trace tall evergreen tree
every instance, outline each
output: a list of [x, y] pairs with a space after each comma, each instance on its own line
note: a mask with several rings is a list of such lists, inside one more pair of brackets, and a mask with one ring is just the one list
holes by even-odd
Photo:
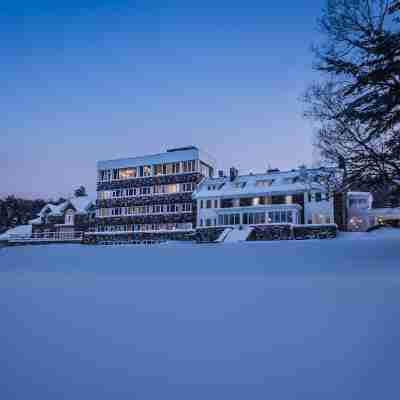
[[75, 198], [76, 197], [83, 197], [87, 196], [86, 188], [84, 186], [80, 186], [79, 188], [74, 191]]

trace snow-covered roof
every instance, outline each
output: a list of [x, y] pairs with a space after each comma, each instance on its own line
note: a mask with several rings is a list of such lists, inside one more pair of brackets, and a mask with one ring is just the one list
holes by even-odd
[[391, 219], [400, 219], [400, 207], [396, 207], [398, 208], [374, 208], [369, 210], [368, 213], [370, 215], [377, 216], [375, 217], [380, 217], [385, 220], [386, 219], [390, 220]]
[[64, 211], [69, 205], [73, 206], [78, 214], [85, 214], [91, 206], [95, 204], [95, 199], [97, 198], [93, 194], [87, 196], [77, 197], [72, 198], [58, 205], [55, 205], [50, 203], [45, 205], [39, 213], [39, 217], [35, 219], [30, 221], [30, 223], [38, 223], [37, 221], [42, 217], [46, 215], [59, 216], [63, 215]]
[[[290, 171], [259, 174], [242, 175], [237, 176], [232, 182], [229, 177], [208, 178], [204, 178], [192, 196], [196, 199], [202, 198], [219, 197], [250, 196], [257, 196], [271, 194], [284, 194], [299, 193], [308, 190], [315, 190], [324, 191], [325, 187], [319, 183], [305, 180], [303, 174], [305, 172], [299, 169]], [[324, 173], [319, 170], [310, 170], [305, 171], [308, 175], [308, 179]]]
[[353, 197], [370, 197], [373, 195], [369, 192], [361, 192], [351, 191], [347, 193], [348, 196]]
[[116, 168], [138, 167], [139, 166], [185, 161], [200, 159], [209, 165], [213, 166], [214, 162], [208, 154], [194, 146], [189, 146], [185, 148], [171, 149], [161, 153], [144, 156], [100, 161], [97, 162], [97, 169], [100, 170]]
[[77, 213], [82, 213], [82, 214], [86, 213], [89, 209], [95, 202], [95, 197], [93, 198], [92, 196], [88, 195], [89, 196], [80, 197], [76, 197], [69, 200], [69, 201], [73, 206], [75, 209]]
[[12, 228], [7, 231], [1, 235], [0, 236], [0, 241], [5, 241], [9, 240], [11, 234], [12, 235], [31, 235], [32, 231], [32, 225], [20, 225], [13, 228]]
[[29, 224], [40, 224], [42, 223], [42, 219], [41, 217], [37, 217], [37, 218], [30, 220], [29, 219]]

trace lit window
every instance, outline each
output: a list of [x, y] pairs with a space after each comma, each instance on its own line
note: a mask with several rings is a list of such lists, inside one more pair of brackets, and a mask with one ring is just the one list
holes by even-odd
[[121, 169], [119, 173], [120, 179], [130, 179], [136, 177], [136, 168], [127, 168], [125, 169]]

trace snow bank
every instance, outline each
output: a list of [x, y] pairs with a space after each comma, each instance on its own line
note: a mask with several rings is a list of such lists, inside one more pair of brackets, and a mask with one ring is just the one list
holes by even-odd
[[400, 347], [398, 313], [400, 306], [400, 247], [396, 238], [364, 240], [258, 242], [217, 245], [166, 244], [158, 246], [125, 246], [121, 247], [64, 245], [5, 248], [0, 251], [0, 398], [5, 399], [137, 399], [313, 399], [357, 400], [399, 397], [398, 374], [398, 356]]
[[[339, 233], [338, 237], [339, 239], [358, 240], [362, 239], [363, 240], [374, 239], [372, 240], [381, 239], [387, 239], [400, 240], [400, 228], [383, 227], [369, 232], [351, 232]], [[398, 246], [398, 241], [397, 244]]]

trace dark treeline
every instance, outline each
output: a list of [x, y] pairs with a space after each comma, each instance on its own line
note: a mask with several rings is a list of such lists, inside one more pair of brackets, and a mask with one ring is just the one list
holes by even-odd
[[[18, 198], [14, 196], [9, 196], [4, 199], [0, 199], [0, 234], [10, 228], [23, 224], [27, 224], [31, 219], [35, 218], [40, 211], [49, 201], [42, 199], [37, 199], [33, 200], [29, 199]], [[58, 200], [51, 203], [58, 204], [65, 200], [61, 198]]]
[[[28, 224], [30, 220], [36, 218], [38, 214], [45, 205], [49, 203], [56, 205], [59, 205], [67, 200], [61, 196], [58, 200], [49, 199], [51, 200], [39, 199], [27, 199], [19, 198], [11, 195], [3, 199], [0, 198], [0, 233], [2, 233], [8, 229], [23, 224]], [[83, 186], [79, 186], [74, 192], [75, 197], [87, 196], [86, 188]]]

